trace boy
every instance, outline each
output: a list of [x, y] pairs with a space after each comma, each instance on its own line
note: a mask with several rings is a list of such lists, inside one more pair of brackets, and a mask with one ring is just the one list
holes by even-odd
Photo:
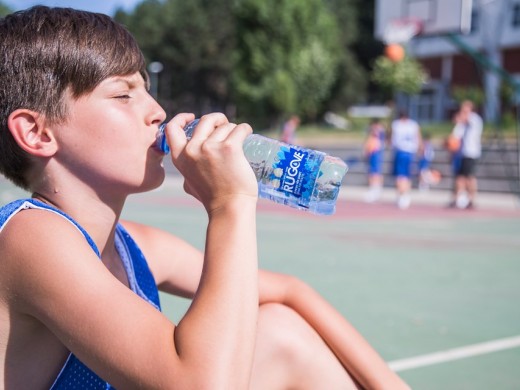
[[454, 198], [450, 206], [465, 209], [474, 209], [478, 186], [478, 181], [476, 175], [476, 168], [482, 152], [481, 140], [483, 131], [483, 121], [479, 114], [475, 112], [475, 108], [472, 101], [467, 100], [462, 102], [459, 110], [455, 118], [455, 125], [450, 136], [456, 140], [459, 146], [458, 155], [458, 162], [455, 168], [455, 189]]
[[382, 172], [384, 155], [386, 130], [385, 128], [378, 118], [373, 118], [369, 126], [367, 134], [367, 138], [364, 145], [364, 155], [367, 161], [368, 169], [368, 182], [369, 190], [365, 196], [365, 200], [368, 204], [376, 201], [380, 198], [382, 190], [384, 179]]
[[[209, 215], [204, 255], [171, 234], [138, 224], [118, 221], [127, 195], [156, 188], [164, 181], [163, 155], [153, 147], [158, 126], [167, 118], [163, 110], [148, 93], [144, 59], [130, 33], [104, 15], [59, 8], [36, 7], [0, 19], [0, 116], [0, 171], [16, 184], [32, 193], [32, 198], [14, 202], [0, 208], [0, 380], [7, 389], [107, 389], [192, 389], [355, 388], [354, 380], [366, 388], [407, 388], [348, 322], [310, 288], [294, 278], [257, 270], [255, 220], [257, 184], [242, 151], [242, 142], [252, 129], [246, 124], [232, 125], [221, 113], [203, 116], [189, 144], [181, 128], [195, 117], [191, 114], [178, 114], [166, 126], [174, 163], [185, 178], [185, 190], [200, 200]], [[159, 311], [158, 289], [194, 299], [189, 310], [176, 326]]]
[[410, 118], [405, 110], [399, 112], [399, 118], [392, 121], [391, 128], [391, 142], [394, 152], [393, 172], [395, 177], [395, 181], [397, 192], [397, 205], [399, 209], [406, 209], [410, 207], [411, 201], [410, 193], [411, 189], [411, 170], [414, 157], [420, 148], [422, 143], [420, 126], [416, 121]]

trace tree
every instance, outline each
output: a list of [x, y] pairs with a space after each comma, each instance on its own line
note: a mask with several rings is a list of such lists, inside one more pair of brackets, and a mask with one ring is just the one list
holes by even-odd
[[[367, 71], [363, 66], [363, 57], [360, 57], [360, 52], [355, 49], [359, 46], [358, 42], [366, 37], [367, 22], [374, 11], [370, 7], [370, 3], [374, 0], [326, 0], [326, 3], [336, 19], [339, 30], [338, 38], [340, 42], [338, 73], [336, 82], [334, 84], [330, 98], [327, 103], [328, 109], [336, 111], [343, 111], [352, 104], [360, 102], [366, 98], [367, 80]], [[373, 40], [373, 36], [369, 37]]]
[[322, 0], [308, 0], [304, 2], [297, 0], [243, 0], [235, 2], [235, 12], [237, 24], [237, 49], [238, 61], [233, 77], [234, 92], [239, 114], [247, 118], [253, 118], [265, 125], [290, 113], [295, 113], [308, 118], [314, 119], [329, 96], [337, 76], [341, 49], [338, 27], [335, 18]]
[[[363, 72], [369, 76], [372, 72], [375, 60], [378, 57], [383, 53], [385, 46], [383, 42], [374, 37], [375, 19], [375, 0], [355, 0], [355, 6], [357, 13], [357, 19], [358, 33], [352, 45], [353, 52], [363, 69]], [[372, 101], [383, 102], [393, 97], [384, 91], [381, 91], [380, 87], [369, 78], [363, 90], [366, 94], [366, 101], [370, 102]]]
[[4, 3], [0, 1], [0, 17], [2, 17], [11, 13], [12, 13], [12, 10], [7, 6], [3, 4]]
[[210, 111], [226, 111], [229, 101], [229, 79], [233, 66], [234, 34], [234, 21], [229, 0], [169, 0], [162, 2], [155, 0], [146, 0], [137, 6], [132, 14], [127, 14], [121, 11], [116, 12], [115, 18], [128, 26], [129, 30], [134, 34], [148, 61], [161, 61], [164, 66], [159, 89], [162, 102], [168, 107], [175, 107], [175, 111], [184, 110], [194, 111], [200, 114]]
[[396, 92], [403, 92], [410, 95], [420, 92], [422, 86], [427, 80], [428, 76], [419, 62], [406, 55], [403, 60], [395, 62], [383, 55], [376, 59], [372, 75], [372, 80], [382, 88], [388, 90], [392, 95]]
[[298, 114], [304, 119], [314, 119], [331, 107], [343, 107], [363, 95], [365, 75], [353, 56], [350, 46], [355, 38], [357, 29], [353, 7], [359, 0], [212, 0], [144, 0], [129, 15], [122, 10], [116, 11], [115, 18], [127, 26], [135, 36], [148, 61], [160, 61], [165, 66], [160, 75], [159, 94], [161, 104], [169, 111], [189, 110], [200, 114], [214, 110], [225, 111], [234, 119], [234, 106], [239, 117], [259, 127], [272, 124], [291, 114]]

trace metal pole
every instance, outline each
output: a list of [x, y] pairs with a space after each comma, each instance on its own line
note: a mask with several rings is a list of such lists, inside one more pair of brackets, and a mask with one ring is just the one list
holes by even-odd
[[148, 70], [150, 74], [150, 93], [157, 101], [158, 97], [158, 74], [163, 70], [163, 66], [161, 62], [155, 61], [151, 62], [148, 66]]
[[518, 175], [517, 189], [518, 193], [517, 194], [520, 202], [520, 88], [519, 88], [515, 90], [516, 116], [516, 128], [517, 150], [517, 157], [518, 161], [517, 170], [518, 168], [517, 177]]

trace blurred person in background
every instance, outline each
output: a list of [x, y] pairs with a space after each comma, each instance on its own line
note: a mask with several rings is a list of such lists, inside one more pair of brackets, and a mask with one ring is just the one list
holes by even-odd
[[458, 112], [455, 117], [455, 125], [451, 134], [452, 142], [459, 145], [459, 159], [454, 167], [455, 171], [455, 185], [454, 198], [449, 206], [464, 209], [473, 209], [478, 186], [477, 179], [475, 175], [476, 166], [481, 155], [481, 141], [483, 129], [483, 121], [479, 114], [474, 111], [474, 105], [472, 101], [467, 100], [462, 103]]
[[282, 129], [281, 140], [283, 142], [289, 144], [295, 144], [296, 135], [296, 131], [300, 124], [300, 118], [296, 115], [292, 115], [284, 124]]
[[385, 128], [378, 118], [373, 118], [368, 128], [367, 137], [364, 146], [364, 153], [368, 166], [368, 183], [369, 189], [365, 197], [365, 201], [369, 203], [377, 201], [380, 197], [383, 185], [383, 180], [382, 169], [384, 154], [386, 129]]
[[411, 188], [411, 171], [412, 163], [422, 143], [420, 126], [416, 121], [410, 118], [405, 110], [401, 110], [399, 114], [399, 118], [394, 120], [391, 125], [391, 142], [394, 152], [394, 166], [393, 172], [396, 179], [397, 199], [397, 206], [401, 209], [406, 209], [410, 206], [411, 202], [410, 192]]
[[419, 190], [424, 191], [429, 190], [430, 186], [438, 183], [440, 178], [438, 171], [432, 169], [431, 166], [435, 156], [435, 152], [433, 144], [431, 140], [431, 134], [424, 134], [423, 141], [419, 153], [418, 169], [419, 171], [419, 179], [418, 186]]

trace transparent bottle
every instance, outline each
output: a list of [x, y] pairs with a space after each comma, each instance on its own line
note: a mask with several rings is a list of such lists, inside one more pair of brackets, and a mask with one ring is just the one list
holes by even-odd
[[[341, 159], [322, 152], [291, 145], [253, 133], [244, 140], [244, 153], [256, 176], [259, 188], [259, 197], [263, 198], [298, 209], [321, 215], [330, 215], [334, 213], [337, 199], [343, 179], [348, 168], [345, 162]], [[162, 125], [157, 136], [157, 148], [165, 153], [170, 153]], [[187, 125], [184, 130], [189, 140], [199, 120], [195, 119]]]

